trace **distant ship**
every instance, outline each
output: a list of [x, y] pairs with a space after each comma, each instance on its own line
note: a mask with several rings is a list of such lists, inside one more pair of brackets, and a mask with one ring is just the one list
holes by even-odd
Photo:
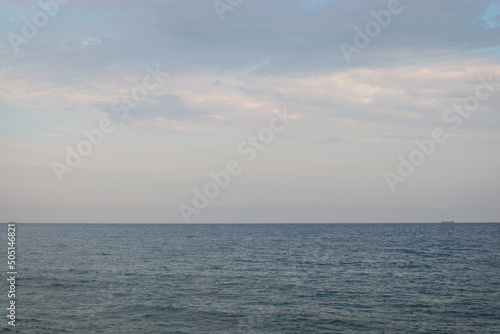
[[440, 223], [445, 224], [452, 224], [456, 223], [452, 220], [453, 221], [443, 221]]

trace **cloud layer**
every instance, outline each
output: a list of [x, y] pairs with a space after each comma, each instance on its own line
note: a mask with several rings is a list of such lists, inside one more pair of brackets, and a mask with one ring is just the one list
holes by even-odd
[[[79, 221], [181, 222], [177, 204], [191, 201], [193, 189], [206, 183], [210, 171], [222, 168], [228, 160], [238, 158], [238, 143], [265, 127], [276, 111], [285, 108], [293, 115], [293, 124], [279, 135], [209, 207], [194, 221], [255, 222], [359, 222], [438, 221], [444, 219], [498, 221], [499, 180], [496, 176], [500, 161], [496, 153], [499, 142], [500, 66], [500, 5], [498, 1], [348, 1], [302, 0], [244, 1], [219, 16], [211, 1], [194, 0], [104, 1], [61, 1], [55, 14], [28, 39], [22, 31], [43, 10], [35, 1], [7, 1], [1, 2], [0, 77], [1, 134], [0, 138], [1, 208], [7, 220], [56, 222]], [[397, 169], [398, 155], [406, 155], [415, 148], [414, 140], [426, 138], [436, 126], [445, 129], [450, 139], [392, 194], [383, 176], [385, 171]], [[51, 168], [52, 161], [64, 161], [67, 146], [75, 147], [83, 137], [81, 130], [96, 128], [102, 119], [110, 119], [117, 128], [60, 185]], [[481, 78], [492, 76], [496, 91], [455, 130], [442, 117], [450, 108], [475, 92]], [[393, 3], [401, 9], [348, 63], [340, 47], [342, 42], [355, 46], [356, 30], [364, 28]], [[143, 84], [149, 68], [157, 68], [169, 75], [122, 118], [113, 106]], [[26, 41], [13, 48], [12, 34], [23, 37]]]

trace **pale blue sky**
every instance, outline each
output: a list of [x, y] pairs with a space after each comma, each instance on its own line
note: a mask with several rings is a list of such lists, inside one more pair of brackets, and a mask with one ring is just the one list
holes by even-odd
[[[355, 26], [362, 28], [374, 18], [369, 13], [387, 9], [389, 1], [267, 0], [244, 0], [220, 19], [210, 0], [93, 1], [72, 0], [59, 6], [57, 13], [15, 52], [9, 40], [9, 32], [22, 36], [23, 17], [30, 21], [41, 10], [36, 1], [5, 0], [0, 6], [0, 221], [29, 222], [183, 222], [177, 205], [191, 202], [194, 188], [211, 181], [207, 173], [222, 169], [229, 160], [245, 161], [237, 151], [240, 142], [268, 125], [275, 111], [286, 108], [294, 120], [253, 162], [243, 164], [243, 171], [198, 215], [193, 217], [192, 222], [431, 222], [453, 219], [457, 221], [500, 221], [500, 156], [497, 151], [500, 143], [500, 86], [454, 131], [442, 115], [455, 104], [474, 94], [480, 77], [492, 76], [494, 82], [500, 82], [500, 1], [400, 1], [401, 10], [348, 64], [339, 46], [342, 42], [353, 44]], [[399, 155], [407, 157], [415, 148], [414, 140], [427, 138], [434, 128], [443, 128], [450, 137], [392, 193], [383, 174], [397, 171]], [[116, 128], [79, 166], [60, 183], [51, 166], [54, 161], [65, 162], [66, 146], [74, 147], [84, 138], [81, 131], [97, 128], [101, 119], [111, 119]], [[158, 67], [169, 74], [123, 121], [111, 109], [113, 102], [142, 83], [148, 69]]]

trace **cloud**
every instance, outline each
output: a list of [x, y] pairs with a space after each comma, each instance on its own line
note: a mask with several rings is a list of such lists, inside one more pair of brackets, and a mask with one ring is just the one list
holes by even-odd
[[[488, 8], [485, 2], [455, 1], [428, 1], [415, 3], [401, 0], [402, 13], [393, 17], [390, 25], [358, 56], [353, 64], [347, 64], [339, 48], [340, 41], [352, 43], [355, 26], [362, 27], [373, 18], [369, 12], [387, 9], [387, 0], [349, 2], [345, 1], [259, 1], [245, 2], [227, 15], [227, 19], [221, 22], [209, 1], [186, 0], [181, 2], [169, 1], [150, 1], [147, 6], [130, 2], [100, 1], [72, 2], [61, 8], [60, 14], [27, 45], [21, 46], [22, 52], [16, 56], [8, 45], [7, 39], [3, 39], [1, 56], [8, 63], [52, 69], [77, 71], [86, 73], [113, 67], [128, 67], [159, 62], [171, 72], [183, 72], [197, 70], [236, 71], [253, 63], [258, 59], [272, 59], [259, 71], [263, 73], [273, 73], [329, 70], [385, 64], [431, 56], [446, 55], [459, 51], [470, 51], [495, 46], [495, 29], [489, 22], [489, 31], [481, 30], [475, 22], [496, 21], [494, 2]], [[23, 22], [11, 14], [10, 19], [18, 24], [9, 26], [9, 30], [20, 31]], [[12, 0], [3, 4], [12, 13], [22, 6]], [[462, 6], [468, 10], [449, 10]]]
[[[266, 0], [244, 1], [220, 20], [210, 0], [71, 1], [15, 54], [6, 35], [10, 32], [21, 34], [24, 16], [29, 20], [39, 8], [35, 1], [3, 0], [0, 29], [0, 96], [2, 124], [2, 155], [6, 178], [0, 186], [16, 191], [20, 202], [28, 188], [24, 172], [41, 175], [37, 195], [54, 193], [54, 185], [45, 170], [52, 160], [64, 159], [65, 147], [82, 139], [81, 130], [95, 127], [101, 118], [111, 118], [118, 128], [72, 177], [63, 192], [78, 202], [79, 190], [85, 191], [84, 201], [103, 188], [110, 198], [103, 207], [120, 207], [120, 200], [133, 204], [136, 193], [130, 190], [137, 186], [145, 192], [139, 203], [155, 202], [159, 208], [163, 190], [172, 204], [190, 191], [187, 186], [233, 156], [239, 142], [267, 125], [274, 111], [287, 107], [295, 122], [263, 154], [261, 165], [252, 166], [231, 198], [216, 204], [252, 209], [259, 220], [266, 216], [265, 206], [304, 207], [319, 202], [328, 207], [328, 200], [360, 202], [353, 207], [367, 208], [376, 198], [384, 219], [405, 213], [406, 200], [416, 207], [431, 207], [429, 196], [456, 188], [456, 181], [445, 178], [451, 166], [461, 165], [452, 175], [466, 179], [476, 164], [491, 166], [475, 176], [481, 188], [474, 194], [477, 201], [483, 191], [491, 194], [496, 183], [484, 181], [499, 164], [494, 158], [498, 143], [500, 93], [493, 94], [452, 134], [442, 156], [430, 161], [422, 175], [406, 183], [400, 200], [385, 195], [382, 174], [400, 155], [412, 149], [414, 139], [426, 137], [435, 127], [450, 127], [443, 120], [443, 112], [475, 92], [479, 76], [493, 75], [495, 81], [500, 80], [498, 1], [434, 0], [413, 1], [401, 0], [402, 11], [347, 63], [338, 44], [354, 43], [355, 27], [362, 29], [374, 18], [372, 13], [387, 9], [387, 0], [338, 1], [312, 0]], [[157, 66], [170, 75], [123, 119], [111, 109], [115, 101], [142, 83], [148, 66]], [[306, 217], [308, 210], [298, 210], [280, 217]], [[317, 220], [328, 220], [332, 210], [320, 209]], [[362, 217], [344, 209], [346, 220]], [[45, 198], [57, 204], [64, 195]], [[147, 195], [147, 187], [155, 185], [155, 195]], [[279, 209], [271, 209], [272, 215], [279, 216]], [[397, 200], [398, 210], [390, 206]], [[465, 157], [477, 158], [474, 164]], [[151, 215], [160, 218], [161, 211]]]

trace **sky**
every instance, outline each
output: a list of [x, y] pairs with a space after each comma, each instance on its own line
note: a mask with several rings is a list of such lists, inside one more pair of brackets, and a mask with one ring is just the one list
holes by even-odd
[[145, 1], [113, 0], [4, 0], [0, 8], [0, 221], [43, 223], [388, 223], [457, 221], [462, 222], [500, 222], [500, 134], [500, 1], [464, 0], [429, 1], [393, 0], [149, 0]]

